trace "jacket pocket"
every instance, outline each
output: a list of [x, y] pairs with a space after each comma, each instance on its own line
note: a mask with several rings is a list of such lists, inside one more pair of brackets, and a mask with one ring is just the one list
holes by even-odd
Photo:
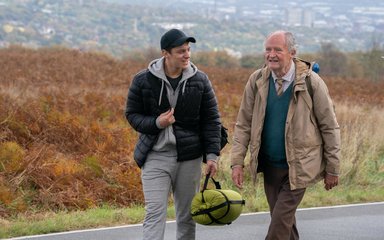
[[324, 164], [322, 160], [322, 148], [319, 144], [318, 146], [305, 147], [295, 148], [295, 154], [296, 158], [294, 162], [296, 170], [296, 175], [297, 183], [303, 184], [307, 184], [313, 182], [324, 170]]
[[152, 148], [157, 140], [157, 135], [140, 134], [137, 142], [134, 149], [134, 159], [139, 167], [141, 168], [144, 164], [148, 154], [152, 149]]
[[318, 128], [316, 120], [314, 118], [310, 112], [303, 112], [300, 114], [296, 114], [300, 116], [295, 116], [295, 117], [292, 122], [293, 126], [292, 125], [293, 144], [294, 146], [299, 147], [308, 147], [317, 146], [322, 144], [322, 140], [320, 132]]

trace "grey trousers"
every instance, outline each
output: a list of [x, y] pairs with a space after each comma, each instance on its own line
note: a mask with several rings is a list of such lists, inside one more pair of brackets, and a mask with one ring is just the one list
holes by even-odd
[[181, 162], [176, 161], [176, 155], [168, 156], [155, 152], [151, 152], [148, 156], [146, 161], [142, 169], [141, 175], [145, 201], [145, 208], [146, 212], [143, 227], [143, 240], [164, 240], [168, 200], [170, 192], [173, 194], [175, 208], [177, 229], [176, 236], [176, 240], [195, 240], [195, 235], [196, 225], [190, 214], [190, 208], [192, 199], [199, 190], [200, 185], [202, 158]]

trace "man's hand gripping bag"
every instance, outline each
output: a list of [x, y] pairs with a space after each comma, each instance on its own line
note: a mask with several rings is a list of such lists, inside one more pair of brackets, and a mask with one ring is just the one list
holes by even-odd
[[231, 224], [234, 220], [238, 218], [242, 211], [243, 206], [245, 203], [245, 201], [239, 193], [235, 191], [231, 190], [222, 190], [220, 184], [212, 178], [211, 178], [215, 185], [217, 189], [206, 189], [208, 182], [209, 178], [209, 174], [207, 174], [202, 191], [196, 194], [192, 200], [191, 209], [191, 214], [194, 221], [199, 224], [206, 225], [222, 225]]

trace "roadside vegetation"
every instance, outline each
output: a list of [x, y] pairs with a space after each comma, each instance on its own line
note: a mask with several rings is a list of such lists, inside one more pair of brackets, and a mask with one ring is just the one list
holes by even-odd
[[[13, 46], [0, 50], [0, 174], [0, 238], [39, 234], [97, 227], [141, 223], [144, 215], [143, 202], [139, 170], [131, 157], [137, 135], [129, 126], [124, 117], [126, 96], [131, 79], [137, 72], [146, 67], [149, 60], [158, 56], [158, 52], [150, 51], [118, 59], [102, 53], [84, 52], [62, 48], [46, 48], [35, 50]], [[340, 186], [327, 192], [320, 183], [308, 189], [301, 207], [309, 207], [369, 202], [384, 201], [384, 129], [379, 126], [384, 126], [384, 69], [383, 50], [375, 49], [367, 53], [341, 53], [329, 46], [317, 54], [300, 56], [305, 59], [320, 62], [320, 72], [327, 84], [334, 101], [342, 135], [342, 154]], [[209, 75], [216, 93], [224, 125], [228, 127], [231, 136], [243, 89], [248, 77], [262, 62], [259, 56], [235, 59], [223, 52], [197, 53], [192, 56], [194, 62]], [[245, 187], [240, 192], [247, 201], [243, 212], [268, 211], [263, 191], [261, 179], [253, 186], [248, 173]], [[236, 190], [231, 181], [229, 163], [230, 144], [224, 149], [219, 166], [220, 170], [216, 178], [223, 187]], [[169, 219], [175, 218], [170, 197]], [[328, 59], [335, 61], [332, 65], [328, 64]], [[334, 68], [337, 64], [345, 69]]]

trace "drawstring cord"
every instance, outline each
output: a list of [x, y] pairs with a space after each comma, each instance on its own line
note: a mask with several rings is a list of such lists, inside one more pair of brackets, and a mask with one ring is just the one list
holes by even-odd
[[[158, 104], [159, 106], [161, 105], [163, 90], [164, 92], [164, 80], [162, 80], [162, 84], [159, 98]], [[182, 94], [184, 94], [186, 86], [186, 82], [188, 81], [184, 81], [182, 89]]]
[[182, 90], [182, 94], [184, 94], [185, 90], [186, 84], [187, 81], [185, 79]]
[[[162, 96], [164, 89], [164, 84], [165, 86], [164, 81], [165, 80], [161, 79], [162, 84], [161, 87], [160, 94], [158, 102], [159, 107], [160, 106], [162, 101]], [[182, 94], [184, 94], [186, 86], [187, 81], [185, 80], [183, 84], [182, 90]]]
[[160, 80], [162, 81], [162, 83], [159, 99], [158, 104], [160, 107], [161, 104], [162, 96], [164, 88], [164, 80]]

